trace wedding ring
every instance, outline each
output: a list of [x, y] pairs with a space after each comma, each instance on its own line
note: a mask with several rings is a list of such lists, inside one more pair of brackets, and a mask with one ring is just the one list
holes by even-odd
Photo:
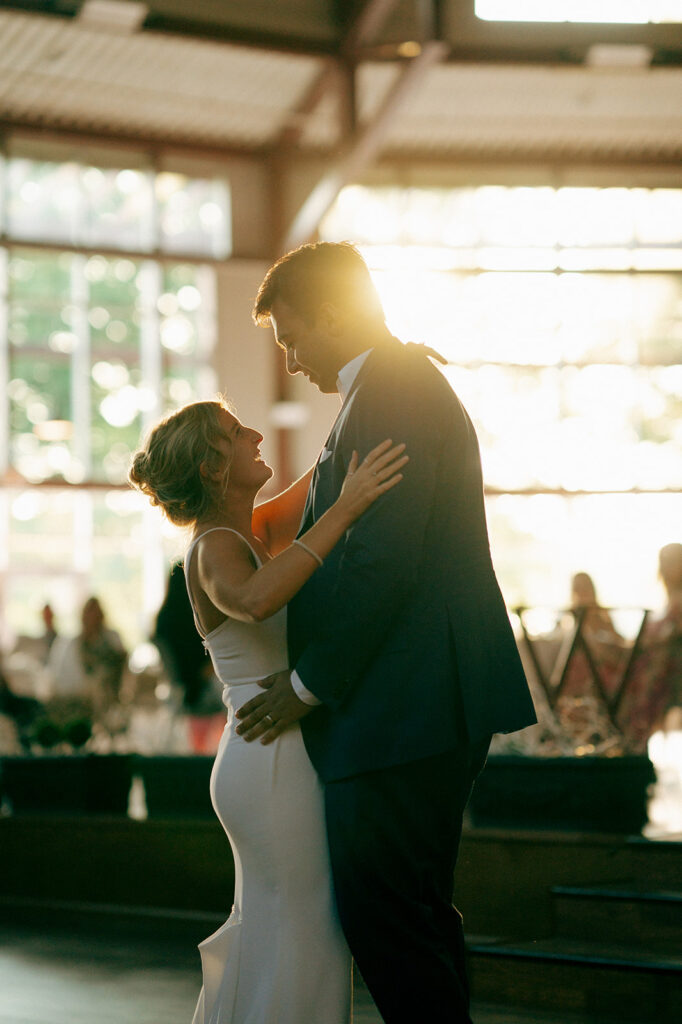
[[271, 715], [270, 714], [266, 714], [263, 719], [263, 721], [267, 722], [272, 727], [275, 723]]

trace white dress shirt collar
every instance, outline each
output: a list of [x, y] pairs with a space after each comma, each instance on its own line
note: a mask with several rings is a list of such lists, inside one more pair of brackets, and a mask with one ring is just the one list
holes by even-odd
[[343, 403], [347, 397], [361, 368], [372, 350], [371, 348], [365, 351], [351, 360], [340, 369], [337, 378], [337, 389]]

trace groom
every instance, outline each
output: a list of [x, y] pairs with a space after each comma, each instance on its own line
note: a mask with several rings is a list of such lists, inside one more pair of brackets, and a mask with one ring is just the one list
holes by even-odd
[[271, 677], [264, 693], [242, 708], [241, 735], [268, 742], [299, 718], [309, 755], [324, 783], [327, 828], [338, 911], [351, 951], [385, 1021], [436, 1024], [470, 1022], [462, 921], [450, 900], [463, 813], [474, 780], [484, 764], [492, 732], [516, 730], [535, 722], [532, 703], [489, 554], [479, 452], [473, 425], [451, 388], [420, 346], [400, 344], [388, 331], [379, 299], [360, 253], [351, 244], [321, 243], [303, 246], [283, 257], [268, 271], [257, 296], [253, 317], [261, 325], [271, 323], [291, 374], [301, 372], [323, 392], [339, 392], [343, 404], [315, 468], [300, 529], [302, 533], [326, 511], [339, 494], [353, 450], [362, 458], [380, 441], [406, 442], [409, 459], [402, 482], [379, 499], [353, 526], [288, 607], [290, 672]]

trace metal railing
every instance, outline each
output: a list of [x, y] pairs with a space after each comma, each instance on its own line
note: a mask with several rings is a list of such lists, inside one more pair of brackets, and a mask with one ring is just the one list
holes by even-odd
[[551, 741], [564, 752], [585, 753], [615, 753], [644, 752], [648, 736], [669, 706], [680, 702], [682, 690], [682, 633], [672, 625], [660, 635], [661, 620], [653, 622], [649, 609], [635, 609], [641, 616], [633, 639], [625, 640], [611, 624], [610, 630], [589, 628], [591, 613], [600, 616], [601, 623], [610, 622], [610, 613], [623, 610], [598, 607], [583, 607], [556, 613], [557, 625], [553, 633], [536, 634], [528, 628], [527, 616], [533, 609], [518, 606], [514, 610], [520, 625], [519, 647], [533, 691], [540, 724], [531, 735], [536, 738], [539, 754], [549, 751]]

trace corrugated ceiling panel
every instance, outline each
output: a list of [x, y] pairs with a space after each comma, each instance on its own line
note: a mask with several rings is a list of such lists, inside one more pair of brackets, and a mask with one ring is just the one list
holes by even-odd
[[58, 126], [82, 130], [122, 132], [130, 136], [153, 130], [153, 135], [256, 146], [274, 135], [320, 68], [318, 59], [278, 54], [232, 46], [150, 35], [120, 36], [84, 30], [75, 22], [2, 12], [0, 18], [0, 117], [46, 119]]
[[[446, 151], [464, 147], [495, 148], [525, 146], [541, 148], [563, 146], [608, 149], [615, 147], [652, 150], [682, 147], [682, 70], [605, 71], [584, 68], [572, 69], [442, 65], [433, 69], [407, 101], [392, 125], [385, 146], [390, 149]], [[369, 115], [390, 84], [390, 72], [382, 65], [366, 65], [360, 72], [360, 92], [364, 111]]]
[[[148, 33], [125, 36], [85, 30], [75, 21], [0, 11], [0, 118], [79, 131], [209, 145], [256, 147], [274, 140], [323, 65], [318, 59]], [[682, 148], [682, 69], [625, 70], [444, 64], [432, 69], [411, 95], [392, 124], [384, 148], [408, 153], [415, 150], [446, 154], [462, 149], [501, 152], [522, 148], [537, 153], [565, 148], [596, 152], [671, 153]], [[400, 71], [398, 65], [373, 63], [360, 66], [358, 81], [359, 120], [365, 123], [375, 114]], [[332, 148], [338, 140], [337, 101], [328, 93], [308, 120], [302, 140], [304, 147]]]

